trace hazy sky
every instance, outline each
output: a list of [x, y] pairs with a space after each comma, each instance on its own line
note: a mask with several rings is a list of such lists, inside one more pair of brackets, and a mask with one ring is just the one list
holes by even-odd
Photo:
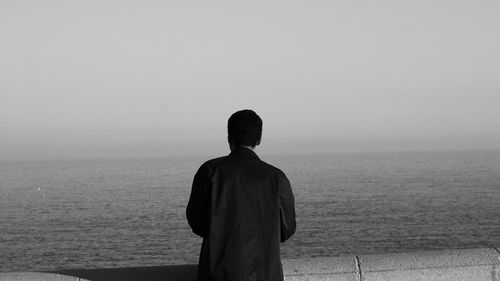
[[500, 1], [461, 0], [375, 1], [147, 1], [26, 1], [0, 1], [0, 157], [157, 156], [201, 153], [211, 155], [226, 153], [226, 123], [230, 113], [243, 108], [253, 108], [265, 121], [261, 152], [300, 152], [423, 149], [500, 149]]

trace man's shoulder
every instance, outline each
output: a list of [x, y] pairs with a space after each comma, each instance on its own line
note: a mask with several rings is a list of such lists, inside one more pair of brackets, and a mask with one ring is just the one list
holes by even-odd
[[227, 159], [228, 156], [226, 155], [227, 156], [223, 156], [210, 159], [206, 161], [201, 165], [202, 167], [211, 168], [215, 166], [216, 166], [222, 162]]
[[[217, 167], [220, 166], [232, 165], [230, 155], [225, 155], [227, 156], [223, 156], [215, 158], [210, 159], [206, 161], [202, 164], [202, 167], [204, 167], [209, 170], [212, 170]], [[285, 173], [279, 168], [260, 159], [257, 159], [259, 160], [254, 162], [254, 163], [262, 168], [275, 175], [279, 177], [286, 177]]]
[[279, 168], [273, 165], [261, 160], [262, 161], [260, 161], [263, 166], [264, 167], [270, 171], [274, 174], [278, 175], [279, 176], [285, 176], [284, 172]]

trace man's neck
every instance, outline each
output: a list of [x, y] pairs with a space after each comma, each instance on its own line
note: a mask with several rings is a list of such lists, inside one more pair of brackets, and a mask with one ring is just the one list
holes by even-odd
[[252, 150], [253, 151], [254, 151], [254, 147], [241, 145], [242, 146], [238, 146], [240, 147]]
[[242, 145], [236, 145], [230, 144], [230, 149], [231, 151], [235, 150], [239, 148], [243, 148], [248, 149], [252, 151], [255, 151], [255, 147]]

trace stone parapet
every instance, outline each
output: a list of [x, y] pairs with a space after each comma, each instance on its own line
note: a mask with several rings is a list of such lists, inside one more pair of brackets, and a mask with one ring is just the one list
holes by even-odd
[[[348, 281], [403, 281], [407, 280], [426, 281], [500, 281], [500, 251], [495, 248], [481, 248], [475, 249], [445, 250], [390, 254], [312, 258], [283, 260], [283, 269], [286, 281], [325, 281], [329, 280]], [[104, 281], [192, 281], [196, 280], [196, 265], [177, 265], [173, 266], [138, 267], [103, 269], [72, 269], [48, 273], [38, 273], [34, 272], [22, 273], [0, 273], [0, 281], [83, 281], [87, 280]]]

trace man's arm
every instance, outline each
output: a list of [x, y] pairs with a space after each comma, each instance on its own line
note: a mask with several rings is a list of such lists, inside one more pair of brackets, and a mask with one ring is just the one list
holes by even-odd
[[192, 188], [189, 200], [186, 210], [186, 214], [188, 222], [194, 233], [204, 238], [208, 234], [209, 220], [209, 206], [210, 194], [208, 174], [208, 169], [204, 163], [198, 170], [194, 177], [193, 181]]
[[295, 233], [296, 229], [295, 211], [294, 202], [294, 197], [289, 180], [287, 178], [284, 174], [281, 174], [279, 182], [279, 193], [280, 215], [281, 241], [284, 242], [288, 239]]

